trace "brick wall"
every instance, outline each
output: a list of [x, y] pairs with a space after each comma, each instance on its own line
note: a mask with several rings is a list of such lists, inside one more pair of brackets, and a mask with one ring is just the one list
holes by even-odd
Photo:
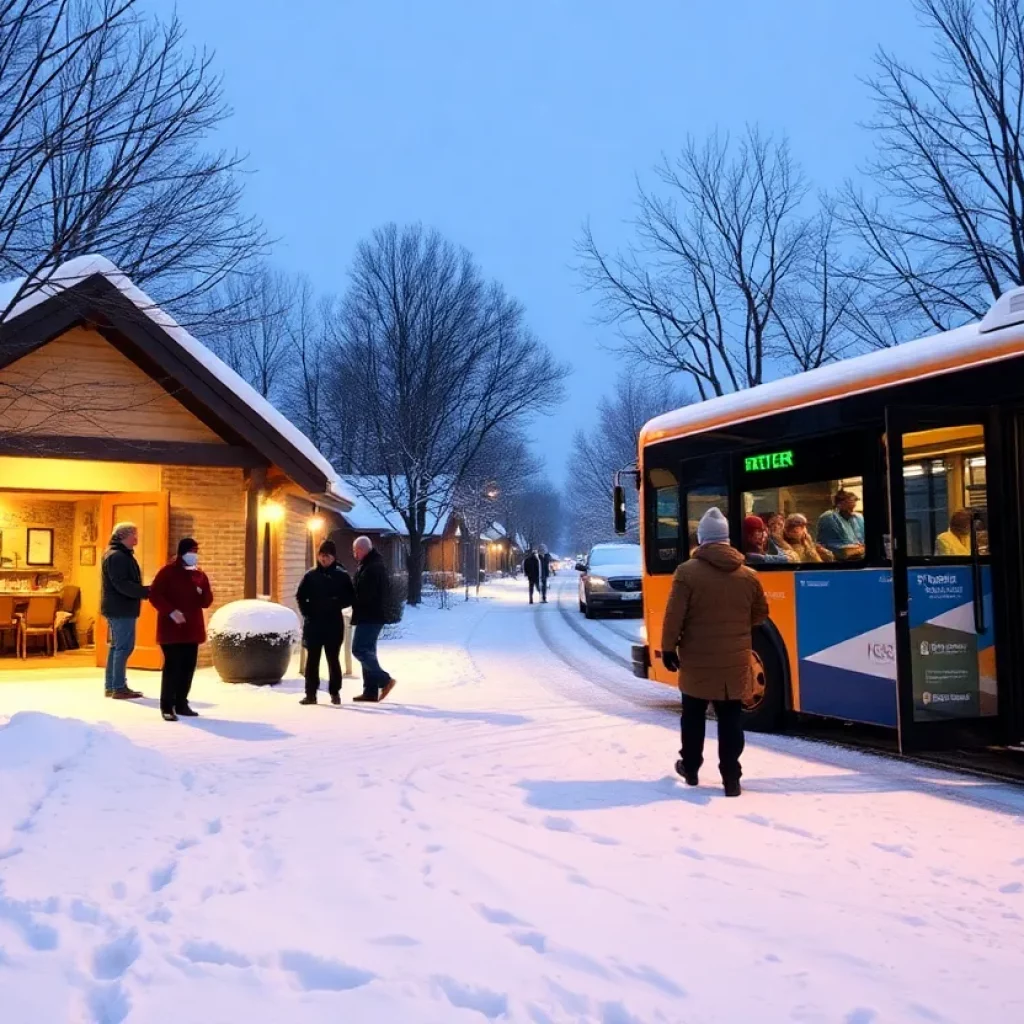
[[[245, 521], [245, 484], [243, 470], [233, 468], [192, 467], [162, 467], [162, 487], [170, 495], [169, 558], [175, 554], [180, 538], [193, 536], [200, 545], [200, 564], [210, 579], [215, 604], [207, 615], [221, 606], [244, 596]], [[209, 653], [204, 647], [200, 653], [201, 665], [209, 665]]]

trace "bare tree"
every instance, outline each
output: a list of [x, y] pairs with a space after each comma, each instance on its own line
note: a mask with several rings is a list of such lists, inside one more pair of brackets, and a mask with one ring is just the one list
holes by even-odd
[[702, 145], [691, 139], [675, 162], [666, 159], [656, 172], [665, 194], [639, 187], [636, 244], [616, 256], [602, 251], [588, 226], [578, 247], [584, 279], [599, 294], [607, 322], [620, 326], [624, 350], [655, 369], [686, 374], [701, 399], [762, 383], [782, 290], [798, 276], [806, 250], [808, 220], [800, 211], [807, 189], [785, 141], [776, 141], [750, 128], [736, 147], [717, 133]]
[[23, 285], [4, 293], [5, 313], [31, 291], [45, 286], [56, 267], [71, 257], [98, 251], [115, 263], [138, 284], [149, 288], [186, 323], [209, 313], [211, 292], [265, 248], [263, 231], [241, 208], [242, 168], [239, 156], [205, 148], [213, 132], [229, 113], [209, 55], [188, 50], [177, 18], [165, 24], [141, 13], [138, 0], [0, 0], [0, 276], [24, 278]]
[[403, 517], [409, 536], [409, 602], [420, 601], [424, 531], [430, 511], [451, 506], [452, 494], [486, 440], [498, 429], [518, 423], [527, 414], [548, 409], [559, 400], [565, 371], [526, 328], [522, 308], [496, 283], [486, 283], [471, 256], [434, 232], [388, 225], [359, 246], [342, 308], [341, 335], [345, 346], [349, 388], [359, 395], [362, 439], [368, 462], [363, 471], [379, 475], [382, 502]]
[[273, 400], [281, 398], [287, 377], [294, 366], [299, 335], [311, 327], [309, 322], [312, 288], [305, 282], [264, 264], [249, 276], [230, 278], [223, 289], [224, 296], [219, 304], [223, 310], [231, 310], [230, 317], [221, 320], [218, 330], [207, 337], [208, 342], [218, 355], [262, 396]]
[[520, 510], [518, 518], [519, 530], [528, 547], [536, 548], [543, 544], [551, 548], [559, 544], [563, 535], [562, 503], [560, 494], [545, 481], [524, 490], [519, 499]]
[[[618, 377], [613, 395], [602, 398], [598, 406], [598, 421], [590, 431], [578, 431], [574, 439], [569, 480], [565, 492], [565, 504], [571, 543], [579, 553], [597, 542], [609, 540], [613, 534], [613, 476], [616, 471], [636, 465], [639, 435], [645, 423], [657, 415], [686, 404], [687, 398], [671, 385], [664, 375], [625, 372]], [[638, 504], [635, 490], [626, 488], [629, 539], [638, 540]]]
[[788, 277], [780, 289], [776, 305], [774, 340], [767, 350], [784, 364], [803, 371], [811, 370], [846, 355], [860, 343], [859, 317], [868, 311], [859, 304], [861, 291], [856, 272], [851, 272], [850, 260], [843, 257], [841, 230], [832, 202], [824, 200], [819, 214], [808, 226], [805, 251], [796, 272]]
[[884, 346], [981, 317], [1006, 286], [1024, 284], [1024, 4], [1019, 0], [914, 0], [923, 26], [932, 34], [937, 61], [926, 69], [916, 68], [884, 49], [878, 53], [876, 74], [870, 82], [877, 113], [870, 127], [877, 138], [877, 155], [866, 171], [875, 184], [869, 195], [850, 185], [846, 192], [845, 220], [856, 231], [868, 257], [858, 276], [872, 291], [858, 307], [857, 329], [871, 345]]

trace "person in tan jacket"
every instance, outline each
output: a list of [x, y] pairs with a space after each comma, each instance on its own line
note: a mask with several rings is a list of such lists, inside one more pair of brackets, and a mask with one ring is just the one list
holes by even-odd
[[719, 765], [726, 796], [740, 796], [740, 756], [744, 748], [742, 717], [743, 701], [752, 694], [751, 656], [753, 628], [768, 619], [768, 603], [758, 575], [745, 564], [744, 556], [730, 545], [728, 521], [719, 509], [712, 507], [700, 520], [697, 533], [699, 546], [691, 558], [676, 569], [664, 619], [661, 647], [663, 664], [670, 671], [678, 671], [682, 702], [682, 747], [676, 769], [689, 785], [696, 786], [703, 759], [707, 705], [713, 703], [718, 723]]

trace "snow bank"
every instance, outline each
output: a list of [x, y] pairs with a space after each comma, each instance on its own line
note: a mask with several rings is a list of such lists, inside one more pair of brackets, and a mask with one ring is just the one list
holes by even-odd
[[285, 606], [261, 600], [243, 600], [224, 605], [211, 617], [207, 631], [211, 637], [248, 637], [272, 634], [289, 636], [294, 642], [298, 640], [300, 633], [300, 624], [296, 613]]

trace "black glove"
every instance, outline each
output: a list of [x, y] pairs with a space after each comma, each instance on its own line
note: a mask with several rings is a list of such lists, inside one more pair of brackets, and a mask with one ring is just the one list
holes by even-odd
[[662, 660], [665, 667], [669, 672], [678, 672], [680, 667], [678, 655], [675, 651], [664, 651], [662, 654]]

